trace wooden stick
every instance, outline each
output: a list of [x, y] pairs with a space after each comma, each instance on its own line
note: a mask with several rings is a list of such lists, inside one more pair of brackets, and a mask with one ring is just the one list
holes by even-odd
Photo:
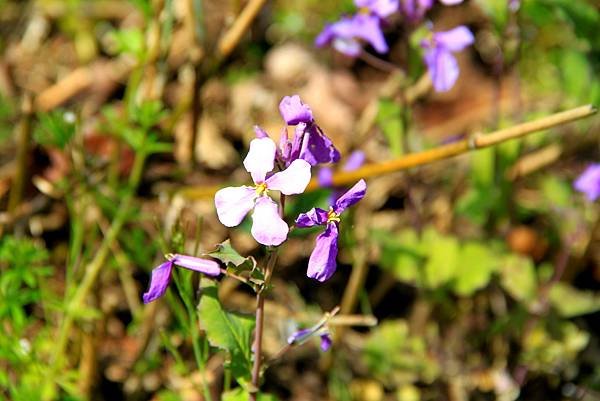
[[237, 45], [241, 38], [266, 2], [266, 0], [250, 0], [232, 25], [222, 37], [218, 44], [218, 48], [221, 58], [227, 58]]
[[[598, 111], [593, 105], [585, 105], [562, 112], [557, 113], [536, 120], [486, 134], [475, 134], [468, 139], [420, 152], [411, 154], [395, 159], [378, 163], [368, 164], [359, 169], [349, 172], [336, 172], [333, 176], [332, 182], [334, 186], [342, 186], [354, 183], [362, 178], [366, 179], [407, 169], [428, 164], [479, 149], [495, 145], [509, 140], [519, 138], [538, 131], [561, 125], [591, 116]], [[214, 186], [209, 187], [204, 186], [200, 187], [184, 187], [178, 192], [189, 199], [207, 198], [212, 197], [220, 187]], [[312, 179], [307, 188], [307, 191], [319, 188], [318, 180]]]

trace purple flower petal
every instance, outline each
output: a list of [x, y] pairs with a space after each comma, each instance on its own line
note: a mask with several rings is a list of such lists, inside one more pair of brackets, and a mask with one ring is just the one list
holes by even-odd
[[365, 160], [365, 153], [362, 151], [358, 150], [353, 152], [352, 152], [348, 158], [347, 159], [343, 167], [342, 168], [343, 171], [353, 171], [359, 168], [364, 164]]
[[256, 197], [256, 192], [254, 188], [246, 186], [240, 187], [229, 187], [219, 190], [215, 195], [215, 205], [218, 217], [221, 223], [228, 227], [233, 227], [239, 225], [246, 215], [254, 206], [254, 201]]
[[313, 328], [305, 328], [307, 329], [302, 329], [297, 331], [292, 334], [287, 338], [287, 342], [288, 344], [292, 344], [296, 342], [300, 342], [302, 341], [313, 332]]
[[297, 227], [301, 228], [305, 228], [310, 227], [317, 225], [322, 225], [326, 224], [328, 217], [328, 212], [322, 209], [318, 208], [314, 208], [305, 213], [301, 213], [297, 218], [295, 222]]
[[453, 55], [446, 49], [436, 47], [426, 51], [424, 57], [432, 82], [434, 89], [438, 92], [445, 92], [451, 89], [454, 85], [459, 75], [459, 67], [457, 62]]
[[320, 346], [322, 351], [325, 352], [329, 350], [332, 344], [332, 339], [329, 333], [327, 332], [322, 334], [321, 333], [320, 339], [321, 337], [321, 341]]
[[344, 17], [332, 24], [327, 25], [317, 38], [315, 43], [319, 48], [332, 42], [337, 50], [351, 57], [356, 57], [361, 51], [360, 44], [355, 39], [362, 39], [366, 41], [379, 53], [387, 53], [388, 47], [380, 27], [380, 19], [376, 15], [368, 14], [357, 14], [350, 17]]
[[250, 149], [243, 163], [247, 171], [251, 174], [254, 181], [257, 184], [264, 182], [267, 173], [273, 170], [276, 151], [276, 144], [268, 137], [266, 138], [261, 138], [253, 139], [250, 143]]
[[401, 0], [401, 9], [404, 14], [409, 21], [414, 22], [418, 21], [423, 18], [424, 14], [433, 6], [433, 0]]
[[335, 38], [332, 43], [333, 48], [343, 54], [349, 57], [353, 57], [354, 58], [359, 56], [362, 50], [362, 45], [356, 39], [352, 38]]
[[365, 196], [366, 192], [366, 183], [362, 178], [351, 188], [339, 198], [336, 201], [333, 207], [336, 214], [340, 214], [347, 208], [353, 205], [359, 201]]
[[354, 17], [354, 23], [356, 32], [355, 36], [366, 40], [379, 54], [387, 53], [389, 49], [380, 26], [380, 19], [374, 15], [368, 15], [360, 14]]
[[309, 106], [303, 103], [298, 95], [294, 95], [292, 96], [285, 96], [281, 101], [279, 105], [280, 114], [288, 125], [296, 125], [301, 122], [308, 123], [313, 122], [313, 117], [312, 112]]
[[574, 188], [578, 191], [584, 193], [589, 201], [592, 202], [600, 197], [600, 164], [590, 164], [583, 173], [578, 177], [574, 183]]
[[318, 181], [320, 186], [323, 187], [331, 187], [333, 184], [333, 170], [329, 167], [322, 167], [318, 172]]
[[453, 52], [457, 52], [463, 50], [464, 48], [473, 44], [475, 39], [470, 30], [464, 26], [459, 26], [450, 30], [446, 31], [437, 32], [433, 34], [433, 39], [436, 45], [444, 48]]
[[321, 282], [328, 280], [334, 273], [336, 269], [336, 259], [338, 251], [337, 241], [338, 237], [338, 229], [336, 224], [332, 222], [327, 225], [326, 230], [317, 237], [315, 247], [310, 257], [307, 272], [307, 276], [315, 279]]
[[149, 288], [147, 292], [143, 294], [143, 302], [148, 303], [153, 301], [160, 297], [165, 293], [168, 286], [170, 282], [173, 265], [173, 261], [167, 261], [152, 270], [150, 283]]
[[[302, 142], [299, 155], [299, 158], [306, 160], [309, 164], [314, 165], [321, 163], [334, 163], [340, 160], [340, 154], [331, 141], [316, 124], [310, 124], [303, 133]], [[293, 139], [297, 140], [297, 136]]]
[[172, 263], [179, 266], [202, 273], [209, 276], [218, 276], [220, 273], [220, 267], [218, 263], [212, 260], [185, 255], [175, 254], [171, 260]]
[[277, 204], [268, 196], [260, 196], [257, 200], [252, 216], [253, 222], [251, 232], [256, 241], [264, 245], [271, 246], [277, 246], [284, 242], [287, 238], [289, 228], [285, 222], [280, 217]]
[[269, 136], [267, 132], [259, 126], [255, 124], [254, 129], [254, 130], [256, 138], [260, 139], [265, 138], [269, 138]]
[[300, 194], [306, 189], [311, 177], [311, 167], [309, 163], [302, 159], [298, 159], [291, 162], [290, 166], [284, 170], [274, 174], [266, 180], [267, 188], [271, 190], [278, 190], [287, 195]]
[[441, 0], [439, 1], [445, 5], [455, 5], [459, 4], [463, 2], [463, 0]]
[[389, 16], [398, 10], [399, 4], [399, 0], [355, 0], [354, 3], [359, 8], [366, 8], [372, 13], [383, 19]]

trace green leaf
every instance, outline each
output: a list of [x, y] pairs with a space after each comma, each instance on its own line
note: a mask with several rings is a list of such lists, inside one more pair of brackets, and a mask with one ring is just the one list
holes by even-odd
[[600, 296], [590, 291], [580, 291], [565, 283], [559, 282], [553, 285], [549, 294], [549, 299], [552, 305], [558, 312], [562, 316], [568, 318], [595, 312], [600, 310]]
[[443, 236], [433, 229], [427, 229], [424, 234], [423, 239], [424, 246], [427, 246], [430, 250], [430, 256], [425, 265], [425, 272], [426, 284], [432, 288], [436, 288], [448, 282], [454, 278], [459, 259], [459, 244], [457, 238]]
[[470, 295], [477, 290], [486, 286], [489, 282], [493, 273], [497, 268], [497, 264], [496, 257], [489, 248], [481, 244], [473, 242], [469, 242], [464, 245], [460, 252], [460, 263], [457, 265], [454, 286], [455, 291], [461, 295]]
[[379, 102], [379, 106], [377, 118], [377, 123], [388, 141], [391, 150], [394, 155], [399, 155], [403, 153], [402, 139], [404, 134], [402, 119], [402, 109], [400, 105], [393, 101], [388, 99], [381, 99]]
[[198, 308], [199, 319], [202, 326], [211, 345], [227, 351], [230, 356], [229, 366], [233, 375], [242, 385], [250, 379], [252, 367], [251, 338], [255, 323], [253, 316], [244, 315], [227, 311], [223, 309], [217, 295], [218, 293], [216, 285], [211, 282], [208, 285], [202, 288], [202, 294]]
[[237, 267], [247, 262], [248, 258], [241, 256], [232, 246], [229, 239], [228, 239], [217, 245], [217, 249], [206, 254], [219, 260], [225, 264], [232, 264]]
[[[236, 388], [236, 389], [223, 393], [221, 400], [224, 401], [247, 401], [249, 398], [249, 393], [241, 388]], [[257, 393], [257, 401], [277, 401], [278, 399], [273, 394]]]
[[417, 282], [419, 275], [419, 268], [424, 257], [421, 251], [421, 245], [416, 233], [412, 228], [401, 232], [396, 236], [393, 237], [393, 244], [384, 244], [381, 258], [383, 267], [388, 269], [398, 280], [411, 283]]
[[532, 302], [536, 296], [537, 290], [537, 282], [535, 269], [531, 259], [516, 255], [508, 255], [502, 262], [500, 270], [501, 276], [501, 285], [512, 297], [519, 301], [526, 302]]

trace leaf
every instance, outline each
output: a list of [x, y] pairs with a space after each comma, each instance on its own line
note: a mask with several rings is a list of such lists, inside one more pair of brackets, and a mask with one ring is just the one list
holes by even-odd
[[459, 244], [457, 238], [442, 236], [433, 229], [427, 229], [424, 234], [424, 245], [430, 249], [430, 256], [426, 263], [424, 268], [427, 287], [436, 288], [448, 282], [455, 276], [459, 253]]
[[219, 260], [227, 265], [231, 263], [232, 264], [237, 267], [242, 265], [247, 262], [248, 262], [248, 258], [245, 258], [238, 253], [232, 246], [229, 239], [228, 239], [217, 245], [217, 249], [207, 254], [208, 255]]
[[455, 291], [461, 295], [470, 295], [477, 290], [486, 286], [489, 282], [493, 273], [497, 268], [497, 264], [496, 257], [489, 248], [481, 244], [473, 242], [468, 242], [462, 248], [460, 252], [460, 261], [456, 268], [454, 287]]
[[377, 118], [377, 123], [388, 141], [391, 150], [394, 155], [399, 155], [403, 153], [402, 139], [404, 134], [404, 129], [402, 121], [402, 109], [400, 105], [393, 101], [388, 99], [381, 99], [379, 102], [379, 106]]
[[565, 283], [559, 282], [553, 285], [549, 294], [549, 299], [552, 305], [562, 317], [569, 318], [595, 312], [600, 310], [600, 296], [597, 295], [590, 291], [581, 291]]
[[526, 302], [530, 302], [534, 300], [537, 290], [537, 281], [535, 269], [531, 259], [516, 255], [508, 255], [502, 262], [500, 270], [501, 274], [501, 285], [512, 297], [519, 301]]
[[241, 385], [250, 380], [252, 367], [251, 342], [252, 333], [254, 328], [254, 317], [250, 316], [226, 311], [222, 307], [218, 297], [217, 287], [211, 282], [202, 288], [202, 294], [198, 308], [198, 314], [200, 322], [205, 331], [210, 344], [213, 346], [227, 351], [231, 358], [229, 364], [232, 373]]
[[[224, 401], [247, 401], [249, 398], [249, 393], [241, 388], [237, 388], [224, 393], [223, 392], [221, 400]], [[257, 401], [277, 401], [278, 399], [273, 394], [257, 393]]]

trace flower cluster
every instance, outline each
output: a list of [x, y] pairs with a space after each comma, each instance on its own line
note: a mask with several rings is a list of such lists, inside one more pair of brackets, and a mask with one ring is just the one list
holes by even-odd
[[398, 0], [354, 0], [355, 5], [359, 8], [358, 12], [351, 16], [345, 16], [335, 23], [328, 24], [318, 36], [315, 41], [316, 47], [323, 47], [330, 44], [338, 51], [350, 57], [357, 57], [363, 49], [360, 41], [365, 41], [371, 45], [379, 54], [387, 53], [389, 49], [384, 37], [382, 30], [382, 26], [387, 18], [398, 10], [399, 5]]
[[[398, 11], [403, 15], [405, 20], [412, 24], [422, 21], [427, 11], [433, 7], [435, 0], [355, 0], [355, 5], [360, 8], [357, 14], [350, 16], [343, 16], [339, 21], [327, 25], [317, 37], [314, 44], [318, 47], [323, 47], [330, 44], [338, 51], [350, 57], [358, 57], [362, 50], [362, 42], [367, 42], [380, 54], [387, 53], [389, 49], [382, 31], [382, 27], [390, 16]], [[438, 92], [444, 92], [450, 90], [454, 85], [459, 75], [459, 67], [453, 53], [461, 51], [474, 42], [473, 34], [463, 25], [447, 31], [430, 32], [429, 38], [422, 41], [423, 59], [431, 78], [434, 89]], [[460, 3], [464, 0], [439, 0], [443, 5], [455, 5]]]
[[[218, 218], [222, 224], [228, 227], [238, 226], [250, 212], [252, 220], [251, 234], [258, 243], [267, 246], [278, 246], [287, 239], [289, 227], [285, 220], [281, 206], [270, 196], [277, 190], [283, 196], [303, 193], [311, 179], [311, 167], [323, 163], [334, 163], [340, 160], [340, 153], [315, 121], [310, 107], [302, 102], [298, 95], [283, 97], [279, 107], [280, 113], [286, 124], [278, 146], [261, 127], [255, 127], [256, 138], [250, 142], [249, 150], [242, 164], [252, 177], [253, 185], [226, 187], [216, 192], [214, 201]], [[366, 193], [366, 183], [361, 179], [354, 187], [334, 201], [328, 212], [316, 207], [294, 219], [298, 228], [325, 225], [325, 231], [317, 236], [315, 247], [310, 257], [307, 275], [322, 282], [328, 279], [335, 272], [340, 215], [345, 209], [359, 201]], [[142, 296], [145, 303], [155, 300], [164, 294], [170, 281], [173, 267], [178, 266], [197, 271], [209, 276], [217, 276], [222, 272], [219, 264], [213, 260], [177, 254], [167, 256], [167, 261], [153, 270], [148, 291]], [[328, 333], [322, 332], [322, 348], [327, 349], [331, 342]], [[362, 163], [364, 158], [361, 153], [351, 158], [352, 164]], [[292, 342], [302, 341], [307, 332], [298, 334]], [[295, 136], [290, 140], [287, 133], [288, 127], [293, 127]]]

